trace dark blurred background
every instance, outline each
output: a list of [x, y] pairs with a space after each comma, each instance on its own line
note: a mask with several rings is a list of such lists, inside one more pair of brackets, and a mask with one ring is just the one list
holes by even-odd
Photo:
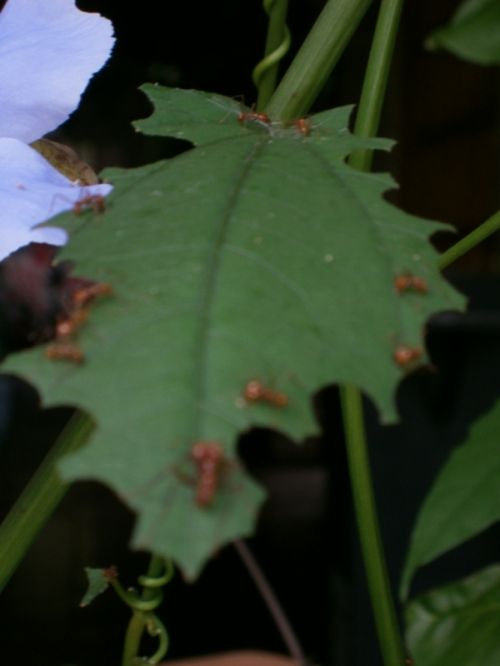
[[[311, 662], [331, 666], [380, 665], [351, 508], [337, 391], [331, 387], [314, 398], [322, 435], [298, 447], [276, 434], [256, 430], [241, 439], [242, 458], [271, 493], [251, 545], [279, 595]], [[377, 158], [376, 168], [389, 170], [401, 185], [389, 198], [409, 212], [451, 223], [462, 237], [499, 208], [499, 69], [471, 65], [445, 53], [427, 53], [422, 45], [429, 32], [446, 21], [459, 3], [455, 0], [424, 0], [406, 4], [380, 134], [398, 139], [393, 152]], [[111, 61], [90, 85], [79, 110], [53, 137], [74, 146], [97, 170], [110, 165], [135, 166], [176, 154], [182, 148], [178, 142], [141, 136], [131, 128], [131, 120], [149, 115], [149, 103], [136, 88], [145, 81], [213, 91], [253, 102], [256, 95], [249, 75], [262, 54], [267, 20], [259, 2], [126, 2], [115, 0], [81, 0], [81, 9], [101, 12], [115, 23], [117, 42]], [[401, 425], [381, 428], [371, 405], [367, 405], [373, 467], [390, 572], [396, 585], [409, 536], [419, 504], [452, 448], [463, 440], [472, 421], [492, 406], [500, 390], [500, 263], [498, 239], [495, 235], [449, 269], [448, 278], [471, 299], [468, 315], [442, 314], [428, 326], [428, 344], [434, 367], [406, 378], [398, 392]], [[146, 569], [147, 556], [126, 549], [134, 518], [104, 486], [82, 482], [73, 486], [0, 599], [1, 650], [6, 663], [47, 665], [106, 666], [118, 664], [127, 610], [109, 593], [84, 610], [77, 608], [84, 589], [83, 567], [117, 565], [125, 581], [131, 583]], [[286, 651], [263, 603], [234, 551], [229, 547], [216, 556], [195, 585], [186, 585], [179, 574], [167, 589], [162, 614], [172, 638], [172, 658], [242, 648]], [[69, 417], [69, 409], [39, 411], [36, 393], [20, 382], [0, 377], [0, 507], [3, 516]], [[316, 105], [315, 110], [357, 101], [375, 18], [373, 9], [366, 17]], [[498, 558], [500, 535], [496, 528], [424, 569], [415, 579], [414, 592], [467, 573]], [[294, 54], [324, 2], [290, 0], [290, 23]], [[440, 250], [449, 246], [458, 236], [442, 233], [434, 240]], [[7, 340], [15, 323], [8, 318], [3, 330]]]

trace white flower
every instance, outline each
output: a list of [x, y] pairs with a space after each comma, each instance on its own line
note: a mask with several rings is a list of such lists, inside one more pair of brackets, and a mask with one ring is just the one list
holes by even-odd
[[82, 12], [75, 7], [74, 0], [8, 0], [0, 15], [0, 260], [31, 242], [63, 245], [67, 239], [67, 233], [61, 229], [39, 225], [60, 212], [72, 209], [76, 202], [91, 195], [105, 196], [113, 189], [107, 184], [87, 186], [77, 185], [64, 176], [32, 148], [26, 145], [61, 125], [77, 107], [82, 93], [92, 75], [101, 68], [108, 58], [114, 42], [110, 21], [98, 15]]

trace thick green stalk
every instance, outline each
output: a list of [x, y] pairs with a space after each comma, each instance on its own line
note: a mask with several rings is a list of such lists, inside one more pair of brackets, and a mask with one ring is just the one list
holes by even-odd
[[[354, 131], [357, 136], [364, 137], [373, 137], [377, 134], [390, 68], [403, 2], [403, 0], [382, 1], [378, 18], [364, 80]], [[373, 150], [358, 150], [349, 157], [349, 164], [355, 168], [366, 171], [370, 170], [373, 154]]]
[[254, 82], [258, 90], [257, 111], [262, 111], [270, 99], [275, 89], [278, 72], [279, 63], [288, 50], [290, 43], [290, 34], [286, 22], [288, 7], [288, 0], [264, 0], [264, 7], [269, 15], [269, 20], [264, 59], [255, 67], [253, 74]]
[[451, 247], [440, 256], [438, 264], [442, 271], [455, 261], [472, 249], [477, 245], [495, 232], [500, 229], [500, 211], [489, 218], [478, 227]]
[[57, 464], [63, 456], [79, 448], [88, 438], [93, 428], [93, 424], [89, 417], [78, 411], [73, 417], [3, 522], [0, 526], [0, 591], [4, 588], [40, 531], [50, 517], [70, 486], [61, 479], [56, 469]]
[[384, 557], [372, 484], [369, 459], [365, 435], [362, 398], [359, 389], [350, 385], [343, 385], [341, 389], [341, 400], [349, 468], [354, 505], [365, 570], [372, 604], [379, 642], [385, 666], [401, 666], [404, 662], [404, 653], [397, 619], [391, 593], [391, 588]]
[[[386, 568], [379, 528], [366, 443], [361, 394], [356, 387], [348, 385], [341, 388], [343, 415], [353, 496], [364, 562], [379, 641], [385, 666], [400, 666], [404, 661], [404, 652]], [[307, 112], [326, 80], [370, 2], [359, 0], [340, 0], [328, 2], [266, 109], [271, 117], [285, 120], [298, 117]], [[382, 0], [358, 113], [357, 132], [364, 136], [372, 136], [376, 134], [385, 92], [398, 22], [401, 12], [402, 0]], [[355, 156], [352, 166], [368, 169], [372, 158], [368, 155]]]
[[[385, 666], [402, 666], [405, 656], [386, 565], [382, 540], [380, 534], [375, 498], [372, 485], [371, 470], [366, 441], [361, 393], [356, 387], [347, 385], [341, 388], [342, 408], [352, 492], [363, 559], [380, 648]], [[357, 136], [371, 137], [377, 133], [402, 6], [402, 0], [382, 0], [366, 72], [354, 131]], [[373, 151], [358, 151], [350, 156], [348, 164], [361, 170], [370, 170]]]
[[[367, 453], [361, 394], [355, 386], [345, 386], [341, 388], [343, 415], [353, 496], [364, 562], [379, 641], [385, 666], [400, 666], [404, 661], [404, 653], [385, 562], [372, 486], [370, 465]], [[266, 109], [271, 117], [285, 120], [300, 116], [307, 112], [364, 13], [370, 3], [362, 0], [340, 0], [328, 2], [317, 22]], [[360, 132], [375, 134], [383, 101], [401, 6], [401, 0], [382, 0], [374, 41], [370, 54], [369, 73], [363, 87], [364, 94], [358, 111]], [[358, 167], [367, 168], [371, 162], [364, 157]]]
[[279, 85], [266, 108], [267, 113], [274, 119], [289, 120], [303, 116], [308, 111], [322, 89], [372, 0], [328, 0], [325, 6]]

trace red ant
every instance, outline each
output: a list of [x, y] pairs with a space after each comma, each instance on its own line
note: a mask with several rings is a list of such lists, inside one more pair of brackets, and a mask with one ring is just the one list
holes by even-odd
[[56, 338], [65, 338], [69, 337], [77, 331], [88, 319], [88, 311], [82, 308], [78, 308], [68, 317], [63, 318], [58, 321], [56, 325]]
[[191, 452], [191, 458], [196, 465], [197, 471], [196, 504], [200, 507], [206, 508], [212, 504], [220, 482], [222, 475], [227, 463], [223, 450], [219, 443], [214, 441], [200, 441], [193, 446]]
[[311, 121], [307, 118], [298, 118], [293, 123], [294, 127], [305, 137], [310, 135], [312, 127], [311, 126]]
[[114, 565], [110, 565], [112, 566], [102, 569], [102, 573], [104, 578], [109, 581], [112, 580], [116, 580], [118, 577], [118, 570], [116, 566]]
[[395, 277], [394, 284], [396, 291], [401, 294], [402, 292], [413, 291], [422, 294], [428, 293], [428, 286], [424, 278], [408, 273], [401, 275]]
[[259, 113], [252, 111], [247, 112], [240, 112], [237, 117], [237, 120], [240, 124], [248, 121], [259, 122], [268, 125], [272, 122], [269, 117], [266, 113]]
[[56, 325], [56, 338], [67, 338], [74, 334], [87, 321], [89, 313], [88, 306], [97, 296], [112, 294], [112, 287], [106, 283], [90, 283], [79, 287], [71, 294], [69, 307], [67, 308], [68, 314], [62, 317]]
[[80, 348], [74, 343], [61, 340], [47, 346], [45, 350], [45, 356], [51, 360], [61, 360], [70, 361], [77, 364], [80, 364], [84, 362], [84, 355]]
[[257, 380], [254, 379], [248, 382], [245, 387], [243, 393], [244, 398], [249, 402], [265, 402], [279, 408], [285, 407], [288, 403], [288, 398], [284, 393], [267, 388]]
[[95, 213], [101, 213], [105, 211], [105, 200], [104, 196], [97, 194], [93, 195], [91, 194], [85, 196], [81, 199], [75, 202], [73, 207], [73, 211], [75, 215], [79, 215], [85, 210], [91, 210]]
[[407, 367], [412, 364], [419, 359], [422, 355], [422, 350], [419, 348], [414, 348], [402, 345], [400, 345], [395, 349], [393, 357], [395, 362], [401, 367]]
[[83, 306], [93, 301], [96, 297], [110, 295], [113, 291], [112, 287], [107, 283], [92, 283], [76, 290], [72, 296], [73, 303], [78, 306]]
[[56, 323], [55, 334], [55, 342], [47, 346], [45, 350], [45, 356], [51, 360], [64, 360], [79, 364], [84, 361], [84, 354], [72, 338], [79, 328], [84, 324], [87, 319], [88, 315], [87, 311], [81, 308], [78, 308], [68, 316], [62, 318]]
[[82, 279], [75, 278], [76, 283], [83, 282], [83, 286], [79, 286], [70, 296], [70, 302], [66, 314], [57, 321], [55, 328], [55, 342], [47, 347], [45, 351], [46, 357], [52, 360], [65, 360], [81, 364], [84, 360], [84, 355], [80, 348], [76, 345], [73, 338], [81, 327], [86, 323], [89, 315], [89, 305], [96, 296], [106, 295], [112, 292], [111, 285], [104, 283], [85, 283]]

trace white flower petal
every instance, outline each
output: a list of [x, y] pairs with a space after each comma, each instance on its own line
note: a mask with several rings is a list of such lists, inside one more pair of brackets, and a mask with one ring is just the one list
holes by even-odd
[[43, 243], [58, 246], [62, 246], [67, 242], [68, 236], [67, 232], [63, 229], [52, 227], [47, 227], [43, 227], [35, 228], [30, 231], [30, 242]]
[[28, 142], [34, 141], [63, 123], [78, 106], [81, 95], [93, 73], [99, 70], [107, 60], [114, 42], [111, 23], [99, 15], [82, 12], [75, 7], [74, 0], [9, 0], [0, 14], [0, 93], [2, 102], [0, 110], [0, 136], [12, 137]]
[[52, 227], [39, 226], [47, 220], [61, 212], [73, 209], [76, 203], [89, 196], [96, 195], [105, 196], [112, 190], [112, 186], [108, 184], [85, 186], [76, 185], [60, 173], [55, 168], [33, 149], [17, 139], [0, 138], [0, 260], [27, 244], [33, 242], [63, 245], [68, 237], [64, 230]]

